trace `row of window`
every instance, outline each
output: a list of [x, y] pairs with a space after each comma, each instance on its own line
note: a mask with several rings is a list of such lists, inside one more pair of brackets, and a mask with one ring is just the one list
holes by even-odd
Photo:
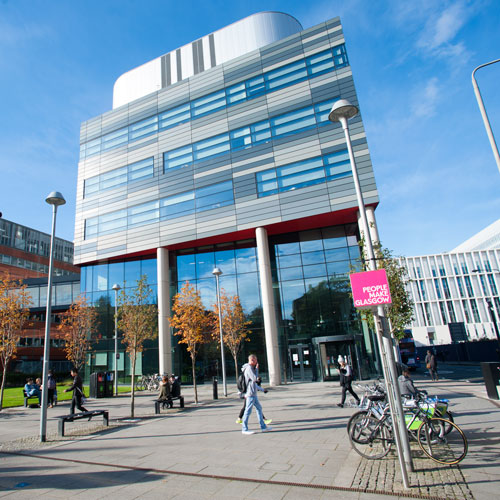
[[[461, 276], [456, 276], [456, 281], [460, 297], [466, 297], [465, 291], [467, 291], [467, 297], [474, 297], [475, 295], [471, 279], [467, 275], [462, 278]], [[444, 293], [444, 298], [448, 299], [452, 298], [447, 278], [441, 278], [441, 285], [439, 279], [435, 278], [434, 280], [434, 285], [437, 299], [441, 299]], [[484, 276], [480, 275], [479, 280], [481, 284], [482, 291], [485, 296], [494, 295], [498, 295], [497, 287], [495, 281], [493, 274], [488, 275], [489, 290]], [[426, 287], [423, 280], [418, 281], [417, 293], [420, 300], [428, 301], [427, 296]]]
[[267, 196], [317, 184], [322, 183], [335, 179], [347, 176], [351, 174], [351, 168], [347, 149], [342, 151], [321, 157], [316, 157], [284, 166], [263, 171], [256, 174], [257, 185], [257, 189], [259, 197]]
[[308, 57], [303, 60], [289, 64], [192, 101], [110, 133], [81, 145], [81, 159], [115, 148], [159, 131], [167, 129], [238, 103], [246, 101], [267, 93], [295, 84], [299, 82], [348, 65], [347, 57], [344, 44]]
[[[33, 254], [49, 257], [50, 251], [50, 235], [0, 218], [0, 244], [11, 248], [15, 248]], [[55, 238], [54, 243], [54, 259], [61, 262], [73, 263], [73, 243], [59, 238]]]
[[315, 105], [303, 108], [231, 131], [163, 153], [164, 165], [164, 171], [189, 166], [201, 161], [230, 152], [249, 148], [255, 145], [268, 142], [275, 138], [297, 133], [328, 122], [328, 116], [335, 99], [322, 102]]
[[[4, 254], [0, 254], [0, 263], [13, 266], [19, 268], [32, 270], [41, 273], [48, 274], [49, 266], [44, 264]], [[54, 266], [54, 276], [65, 276], [73, 274], [71, 271], [64, 270]]]
[[233, 181], [227, 181], [219, 183], [138, 205], [85, 220], [85, 240], [102, 235], [125, 230], [139, 226], [208, 210], [234, 204]]
[[90, 178], [86, 179], [84, 185], [84, 198], [94, 195], [102, 191], [108, 190], [136, 181], [142, 180], [153, 177], [154, 173], [154, 158], [151, 157], [107, 172]]

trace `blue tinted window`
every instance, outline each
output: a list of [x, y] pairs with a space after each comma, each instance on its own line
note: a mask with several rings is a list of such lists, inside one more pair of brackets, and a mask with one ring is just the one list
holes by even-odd
[[325, 252], [326, 261], [328, 262], [330, 261], [345, 260], [349, 260], [349, 252], [347, 247], [342, 247], [340, 248], [330, 249], [326, 249]]
[[240, 248], [235, 250], [236, 265], [238, 273], [246, 273], [258, 271], [257, 270], [256, 248]]
[[109, 264], [108, 268], [109, 276], [109, 288], [112, 288], [113, 285], [116, 284], [123, 288], [124, 284], [123, 285], [124, 279], [124, 265], [123, 261], [118, 263], [113, 263]]
[[305, 279], [306, 278], [321, 277], [325, 276], [326, 277], [327, 272], [325, 264], [317, 264], [313, 265], [304, 265], [303, 270]]
[[215, 255], [216, 261], [216, 266], [220, 268], [224, 275], [231, 275], [236, 273], [236, 264], [235, 253], [233, 249], [229, 250], [217, 251]]
[[177, 255], [177, 279], [180, 281], [192, 281], [196, 279], [196, 266], [195, 257], [194, 253], [189, 255]]
[[159, 119], [160, 129], [164, 129], [172, 127], [190, 120], [191, 116], [189, 103], [185, 104], [164, 112], [159, 115]]
[[196, 263], [197, 277], [198, 279], [203, 278], [210, 277], [215, 279], [212, 273], [215, 266], [215, 261], [214, 252], [208, 252], [196, 254]]
[[334, 262], [327, 262], [327, 266], [328, 274], [332, 276], [339, 275], [348, 274], [350, 270], [350, 262], [348, 261], [338, 261]]
[[276, 250], [276, 254], [279, 256], [286, 255], [296, 254], [300, 253], [300, 246], [299, 242], [291, 242], [293, 243], [288, 243], [278, 244], [275, 246]]
[[291, 267], [300, 266], [302, 263], [300, 254], [296, 254], [292, 255], [280, 255], [278, 260], [280, 268]]
[[[318, 263], [323, 263], [325, 260], [325, 258], [323, 250], [319, 250], [321, 251], [308, 252], [302, 253], [302, 259], [303, 265], [310, 265]], [[321, 241], [318, 242], [321, 244]]]
[[318, 157], [272, 169], [256, 173], [257, 190], [259, 196], [267, 196], [279, 192], [283, 192], [321, 183], [351, 174], [350, 164], [349, 160], [346, 161], [347, 152], [345, 150], [322, 157]]
[[157, 283], [157, 263], [156, 259], [149, 259], [145, 260], [141, 260], [141, 276], [145, 275], [147, 279], [147, 283], [151, 285]]
[[280, 280], [280, 281], [284, 281], [302, 279], [303, 277], [302, 267], [292, 267], [290, 268], [283, 268], [279, 270]]
[[125, 274], [124, 279], [125, 277], [126, 286], [132, 288], [136, 286], [137, 282], [141, 278], [140, 271], [140, 261], [126, 261], [125, 264]]
[[104, 173], [85, 180], [84, 189], [84, 197], [89, 197], [101, 191], [112, 189], [125, 184], [139, 180], [145, 179], [153, 176], [154, 170], [154, 160], [152, 157]]

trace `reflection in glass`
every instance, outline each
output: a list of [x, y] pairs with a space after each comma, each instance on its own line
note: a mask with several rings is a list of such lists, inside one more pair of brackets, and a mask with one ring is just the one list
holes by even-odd
[[177, 265], [177, 279], [180, 281], [192, 281], [196, 279], [196, 272], [195, 257], [194, 253], [189, 255], [178, 255], [176, 259]]
[[238, 295], [239, 295], [241, 304], [245, 313], [248, 314], [252, 313], [256, 309], [261, 307], [258, 273], [247, 273], [238, 275], [237, 285], [238, 283]]
[[137, 282], [140, 278], [140, 260], [136, 261], [129, 261], [125, 262], [125, 277], [124, 281], [125, 281], [127, 287], [136, 287]]
[[236, 274], [236, 267], [235, 254], [233, 249], [230, 250], [218, 251], [215, 254], [216, 262], [216, 266], [220, 268], [224, 276], [225, 275], [232, 275]]
[[124, 267], [125, 267], [123, 262], [116, 263], [109, 263], [109, 286], [111, 289], [113, 285], [116, 284], [123, 288], [124, 284]]
[[208, 252], [196, 254], [196, 266], [197, 278], [200, 279], [200, 278], [213, 277], [212, 272], [215, 266], [214, 252]]
[[294, 255], [280, 255], [278, 259], [278, 263], [280, 268], [290, 267], [301, 266], [302, 263], [300, 254], [296, 254]]
[[150, 285], [157, 284], [157, 271], [156, 258], [151, 259], [141, 260], [141, 276], [145, 275], [147, 279], [147, 283]]
[[237, 272], [240, 273], [257, 272], [257, 267], [256, 248], [238, 248], [235, 250], [236, 264]]
[[215, 277], [210, 277], [212, 278], [198, 280], [196, 284], [198, 290], [200, 294], [203, 304], [206, 309], [211, 309], [217, 300], [216, 295], [216, 286]]

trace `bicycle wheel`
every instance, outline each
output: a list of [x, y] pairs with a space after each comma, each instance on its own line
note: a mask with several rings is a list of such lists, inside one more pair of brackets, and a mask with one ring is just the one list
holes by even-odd
[[348, 424], [349, 428], [349, 437], [351, 445], [356, 452], [363, 457], [369, 459], [380, 459], [387, 455], [391, 448], [392, 442], [392, 433], [389, 427], [382, 421], [371, 415], [366, 412], [357, 412], [350, 420]]
[[[418, 443], [423, 452], [430, 458], [438, 463], [449, 465], [454, 465], [460, 462], [466, 456], [468, 448], [467, 440], [464, 433], [457, 425], [450, 421], [440, 417], [434, 417], [422, 422], [418, 430]], [[446, 430], [449, 426], [451, 429], [447, 435]]]

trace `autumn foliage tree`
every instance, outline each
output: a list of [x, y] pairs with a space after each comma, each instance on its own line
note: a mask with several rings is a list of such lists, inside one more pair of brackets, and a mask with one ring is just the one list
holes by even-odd
[[90, 306], [87, 299], [84, 295], [79, 295], [66, 312], [61, 314], [62, 320], [59, 329], [64, 335], [66, 357], [78, 371], [84, 365], [86, 353], [90, 351], [91, 339], [96, 332], [98, 327], [97, 314], [96, 309]]
[[[244, 341], [249, 341], [249, 334], [252, 332], [247, 328], [252, 322], [247, 320], [238, 295], [232, 296], [227, 295], [225, 291], [221, 288], [220, 299], [222, 321], [223, 343], [230, 351], [234, 359], [236, 378], [238, 378], [238, 367], [237, 358]], [[220, 344], [219, 308], [217, 304], [213, 305], [214, 310], [212, 332], [212, 338]]]
[[179, 293], [174, 296], [174, 300], [172, 308], [172, 315], [170, 319], [171, 326], [177, 330], [173, 333], [181, 337], [179, 343], [186, 344], [192, 363], [192, 373], [195, 399], [195, 403], [198, 403], [195, 365], [197, 355], [201, 346], [210, 340], [211, 321], [211, 316], [210, 312], [204, 309], [201, 297], [198, 291], [188, 282], [186, 282]]
[[123, 332], [122, 343], [126, 344], [126, 350], [130, 358], [131, 366], [131, 417], [134, 418], [135, 404], [135, 385], [134, 380], [135, 376], [137, 355], [143, 351], [145, 341], [156, 339], [158, 332], [158, 317], [157, 306], [154, 303], [153, 289], [147, 284], [147, 276], [143, 275], [137, 282], [137, 286], [129, 293], [123, 288], [118, 298], [118, 328]]
[[31, 299], [26, 289], [26, 285], [23, 285], [21, 281], [11, 279], [8, 274], [0, 279], [0, 359], [3, 369], [2, 380], [0, 392], [0, 410], [2, 409], [4, 392], [8, 363], [15, 355], [23, 327], [29, 316], [29, 307]]

